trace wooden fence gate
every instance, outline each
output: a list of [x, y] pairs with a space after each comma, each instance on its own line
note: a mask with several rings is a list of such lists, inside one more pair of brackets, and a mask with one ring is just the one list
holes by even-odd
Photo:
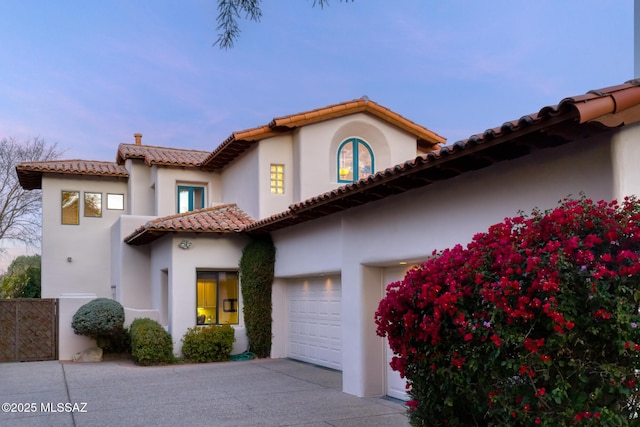
[[58, 322], [57, 299], [25, 299], [0, 300], [0, 362], [22, 361], [58, 360]]

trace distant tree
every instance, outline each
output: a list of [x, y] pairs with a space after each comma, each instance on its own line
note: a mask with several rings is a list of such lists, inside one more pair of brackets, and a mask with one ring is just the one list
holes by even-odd
[[51, 160], [59, 158], [62, 153], [55, 144], [48, 144], [42, 139], [37, 137], [31, 140], [19, 141], [13, 138], [5, 138], [0, 141], [0, 239], [12, 239], [31, 244], [39, 243], [41, 223], [41, 191], [27, 190], [22, 188], [18, 180], [15, 168], [18, 163]]
[[18, 256], [9, 266], [7, 272], [1, 276], [0, 287], [0, 299], [13, 298], [41, 298], [41, 259], [40, 255], [33, 255], [31, 256]]
[[[218, 40], [213, 44], [218, 46], [223, 49], [228, 49], [233, 47], [234, 43], [239, 37], [240, 31], [238, 20], [242, 18], [252, 21], [259, 22], [262, 16], [262, 12], [260, 6], [262, 0], [218, 0], [218, 6], [217, 29], [222, 32], [218, 34]], [[313, 0], [312, 7], [319, 6], [322, 8], [329, 5], [329, 0]], [[354, 0], [339, 0], [347, 2]]]

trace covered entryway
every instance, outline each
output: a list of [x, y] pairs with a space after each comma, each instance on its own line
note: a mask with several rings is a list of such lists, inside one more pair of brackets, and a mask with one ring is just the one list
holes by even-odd
[[288, 337], [288, 357], [295, 359], [338, 370], [342, 370], [341, 321], [341, 287], [340, 276], [335, 275], [293, 279], [289, 285], [287, 291]]

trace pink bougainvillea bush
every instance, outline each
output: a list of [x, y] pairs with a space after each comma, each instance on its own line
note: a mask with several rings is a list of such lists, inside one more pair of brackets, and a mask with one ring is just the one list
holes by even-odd
[[555, 210], [544, 212], [535, 210], [530, 214], [507, 219], [475, 237], [467, 247], [457, 246], [436, 254], [420, 266], [408, 272], [403, 281], [389, 284], [387, 296], [380, 302], [376, 317], [378, 335], [387, 336], [394, 354], [392, 367], [407, 379], [411, 400], [407, 403], [411, 423], [415, 426], [619, 426], [639, 424], [640, 391], [637, 376], [640, 362], [640, 204], [633, 198], [621, 202], [594, 202], [583, 197], [577, 200], [564, 199]]

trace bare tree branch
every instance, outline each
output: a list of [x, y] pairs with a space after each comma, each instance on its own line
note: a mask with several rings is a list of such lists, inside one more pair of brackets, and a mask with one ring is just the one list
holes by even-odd
[[49, 145], [43, 139], [37, 138], [22, 142], [12, 138], [5, 138], [0, 141], [0, 239], [9, 239], [18, 240], [33, 245], [39, 243], [41, 231], [41, 190], [25, 190], [20, 186], [15, 169], [16, 165], [21, 162], [31, 162], [58, 159], [62, 153], [55, 144]]
[[[228, 49], [233, 48], [235, 42], [239, 37], [241, 31], [239, 27], [238, 20], [243, 18], [254, 22], [259, 22], [262, 16], [262, 12], [260, 6], [261, 0], [218, 0], [218, 7], [217, 28], [220, 32], [214, 46], [217, 45], [222, 49]], [[321, 9], [329, 5], [329, 0], [313, 0], [312, 7], [318, 5]], [[354, 0], [339, 0], [342, 2], [351, 2]]]

